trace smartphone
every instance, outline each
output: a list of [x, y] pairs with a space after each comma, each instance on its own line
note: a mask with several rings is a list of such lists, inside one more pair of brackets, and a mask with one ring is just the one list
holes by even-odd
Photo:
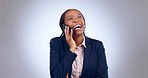
[[[69, 35], [71, 33], [71, 29], [73, 28], [69, 27]], [[64, 24], [63, 25], [63, 32], [65, 28], [65, 26], [66, 26], [68, 25]]]

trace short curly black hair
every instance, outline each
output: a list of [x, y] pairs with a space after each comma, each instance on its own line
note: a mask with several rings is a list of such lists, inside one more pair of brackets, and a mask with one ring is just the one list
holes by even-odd
[[62, 31], [62, 34], [61, 35], [65, 34], [64, 33], [64, 24], [65, 26], [64, 19], [65, 15], [68, 11], [73, 10], [79, 11], [81, 13], [84, 20], [84, 25], [85, 23], [85, 19], [83, 15], [79, 10], [75, 9], [69, 9], [67, 10], [62, 14], [60, 18], [59, 25]]

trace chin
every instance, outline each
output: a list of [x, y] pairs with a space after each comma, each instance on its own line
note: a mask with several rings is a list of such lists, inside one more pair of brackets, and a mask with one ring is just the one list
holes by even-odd
[[75, 37], [77, 35], [83, 35], [83, 32], [82, 31], [78, 31], [74, 33]]

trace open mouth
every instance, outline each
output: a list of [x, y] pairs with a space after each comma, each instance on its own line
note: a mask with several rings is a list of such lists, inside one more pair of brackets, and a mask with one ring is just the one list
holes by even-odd
[[79, 25], [75, 25], [73, 28], [73, 30], [80, 30], [81, 29], [81, 25], [77, 24]]

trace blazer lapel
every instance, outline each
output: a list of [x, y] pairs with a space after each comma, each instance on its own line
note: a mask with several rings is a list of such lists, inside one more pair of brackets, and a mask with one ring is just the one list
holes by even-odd
[[86, 69], [88, 65], [90, 52], [91, 52], [91, 47], [89, 38], [85, 36], [85, 40], [86, 48], [84, 48], [84, 55], [83, 66], [82, 75], [80, 76], [84, 77], [83, 76], [86, 71]]
[[[69, 46], [66, 40], [65, 35], [62, 36], [62, 41], [63, 49], [64, 53], [62, 53], [62, 57], [64, 57], [65, 53], [69, 50]], [[68, 69], [68, 72], [66, 73], [70, 73], [68, 74], [69, 78], [71, 78], [72, 66]]]
[[[84, 48], [84, 55], [83, 66], [82, 73], [81, 77], [83, 78], [83, 74], [84, 76], [88, 65], [89, 59], [90, 57], [89, 56], [91, 52], [91, 44], [89, 43], [91, 43], [89, 38], [85, 36], [85, 42], [86, 48]], [[63, 46], [64, 51], [70, 50], [69, 49], [69, 47], [66, 41], [65, 37], [62, 37], [63, 44], [64, 48]], [[72, 66], [69, 71], [69, 78], [71, 76]]]
[[66, 41], [65, 35], [63, 35], [62, 38], [63, 50], [65, 51], [69, 50], [69, 46]]

